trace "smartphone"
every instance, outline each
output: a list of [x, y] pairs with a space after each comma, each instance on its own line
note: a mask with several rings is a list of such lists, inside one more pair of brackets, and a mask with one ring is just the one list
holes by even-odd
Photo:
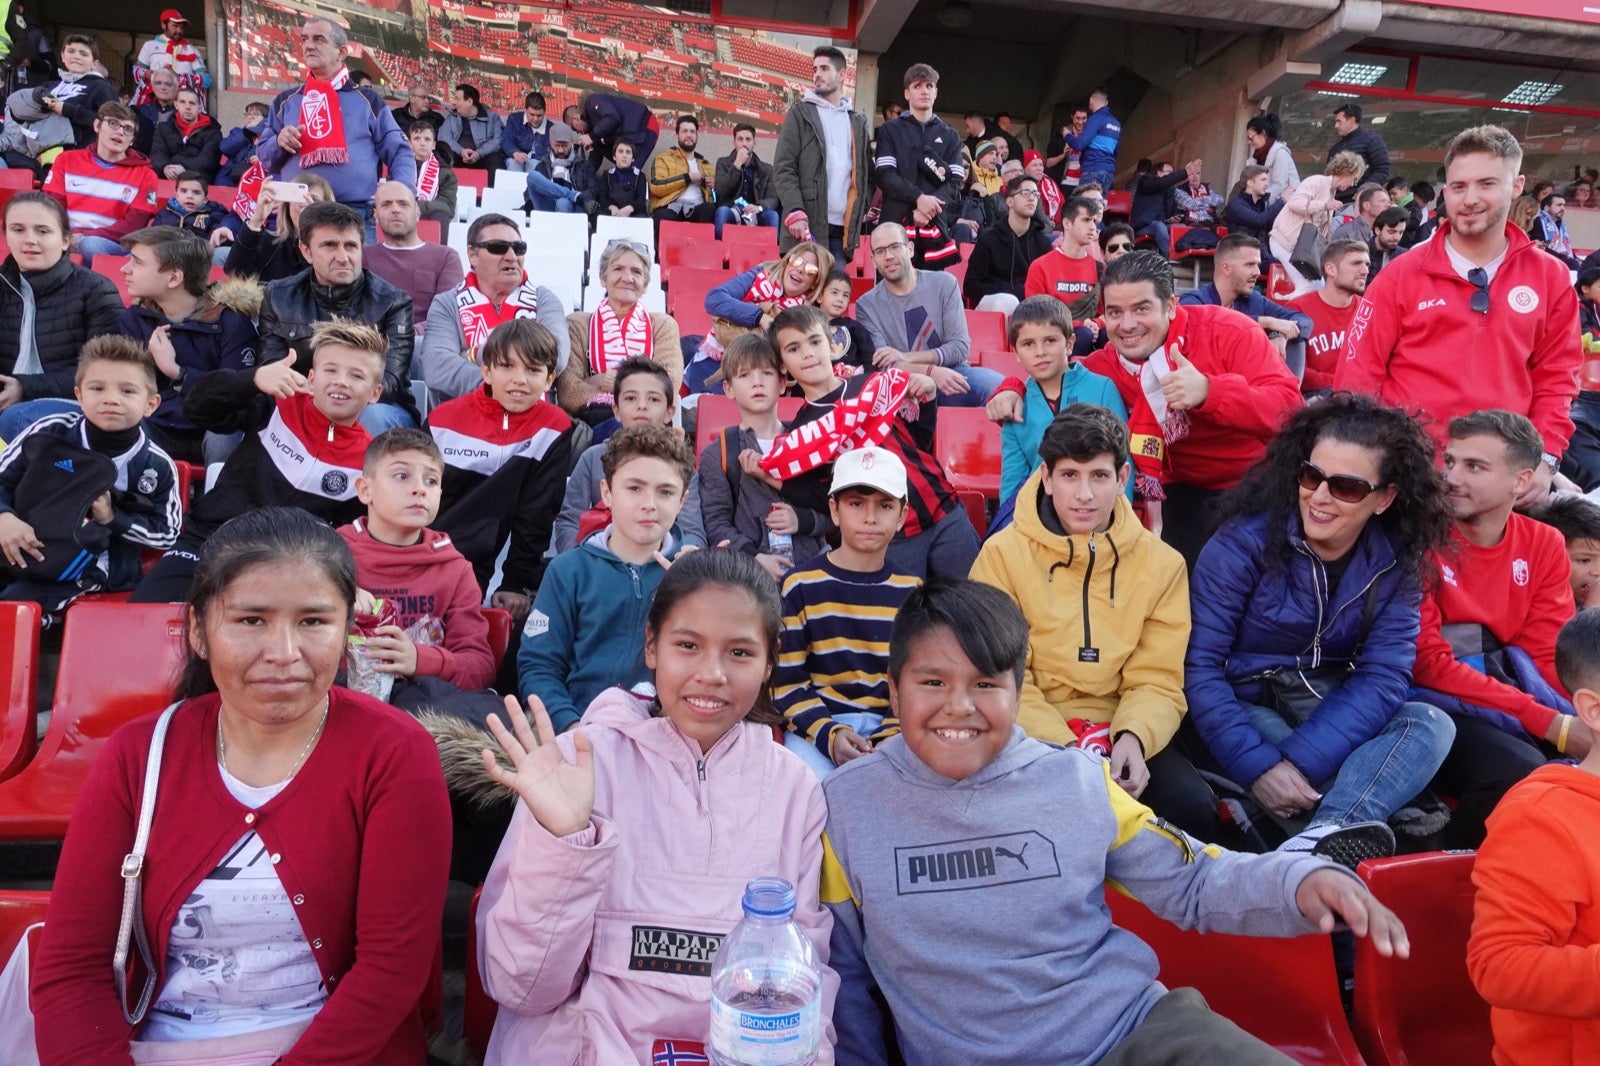
[[292, 181], [271, 180], [263, 183], [263, 189], [271, 191], [276, 201], [282, 203], [301, 204], [310, 202], [310, 192], [309, 187]]

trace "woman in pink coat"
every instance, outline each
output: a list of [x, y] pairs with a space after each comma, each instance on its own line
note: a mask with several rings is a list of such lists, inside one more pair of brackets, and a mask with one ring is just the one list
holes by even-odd
[[[486, 772], [522, 797], [483, 889], [476, 929], [483, 986], [501, 1006], [485, 1060], [488, 1065], [534, 1062], [649, 1065], [658, 1052], [697, 1050], [709, 1037], [710, 961], [723, 936], [740, 920], [742, 889], [755, 876], [779, 876], [796, 885], [796, 919], [825, 963], [832, 921], [817, 902], [825, 807], [819, 783], [801, 761], [773, 739], [769, 681], [776, 659], [781, 612], [776, 586], [752, 559], [728, 549], [708, 549], [675, 561], [656, 592], [646, 628], [646, 663], [654, 673], [656, 695], [609, 689], [590, 705], [579, 727], [557, 738], [541, 704], [530, 697], [533, 726], [509, 698], [510, 731], [491, 715], [491, 730], [515, 766], [509, 771], [485, 752]], [[830, 1020], [838, 979], [824, 967], [822, 1015]], [[833, 1028], [827, 1021], [817, 1063], [832, 1064]]]
[[1285, 202], [1274, 223], [1269, 239], [1271, 254], [1282, 265], [1296, 286], [1296, 295], [1309, 290], [1321, 277], [1307, 278], [1290, 262], [1303, 225], [1313, 224], [1325, 240], [1329, 235], [1334, 214], [1343, 208], [1337, 194], [1355, 185], [1366, 171], [1365, 159], [1353, 152], [1340, 152], [1327, 162], [1324, 174], [1307, 177], [1285, 193]]

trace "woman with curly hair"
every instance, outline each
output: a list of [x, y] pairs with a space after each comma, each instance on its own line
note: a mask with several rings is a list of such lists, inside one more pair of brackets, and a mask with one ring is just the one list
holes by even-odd
[[1363, 396], [1341, 393], [1297, 412], [1230, 498], [1227, 520], [1201, 552], [1192, 579], [1193, 627], [1186, 660], [1185, 689], [1194, 725], [1224, 776], [1248, 792], [1290, 836], [1286, 848], [1315, 851], [1353, 866], [1361, 859], [1393, 854], [1396, 839], [1387, 822], [1408, 807], [1397, 825], [1416, 836], [1442, 829], [1442, 813], [1411, 808], [1448, 753], [1455, 729], [1446, 714], [1407, 699], [1420, 624], [1420, 602], [1429, 552], [1446, 541], [1450, 525], [1443, 484], [1428, 436], [1415, 418]]

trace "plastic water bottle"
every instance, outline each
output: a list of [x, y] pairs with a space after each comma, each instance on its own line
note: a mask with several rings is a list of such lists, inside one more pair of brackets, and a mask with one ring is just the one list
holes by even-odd
[[821, 1037], [821, 977], [811, 942], [793, 919], [796, 893], [792, 884], [780, 878], [759, 878], [748, 883], [742, 903], [745, 916], [725, 938], [712, 961], [712, 991], [709, 1055], [715, 1066], [802, 1066], [814, 1062]]
[[[791, 534], [778, 532], [769, 528], [767, 534], [769, 554], [787, 559], [790, 563], [794, 562], [793, 540]], [[782, 505], [774, 503], [771, 508], [775, 510]]]

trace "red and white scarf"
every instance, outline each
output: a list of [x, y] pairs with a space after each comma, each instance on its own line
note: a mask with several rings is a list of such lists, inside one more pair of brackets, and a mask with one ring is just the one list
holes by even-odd
[[493, 328], [505, 322], [520, 318], [537, 318], [536, 287], [529, 283], [525, 272], [518, 286], [497, 309], [479, 287], [475, 272], [468, 274], [456, 296], [458, 318], [463, 332], [465, 346], [471, 350], [474, 361]]
[[436, 198], [438, 194], [441, 171], [441, 166], [437, 155], [430, 155], [427, 161], [423, 163], [419, 169], [417, 188], [417, 198], [421, 201], [430, 201]]
[[248, 221], [254, 213], [267, 174], [259, 158], [253, 159], [250, 166], [241, 178], [231, 209], [240, 218]]
[[904, 370], [891, 369], [871, 375], [856, 396], [839, 400], [822, 418], [804, 424], [776, 439], [770, 453], [759, 462], [762, 469], [782, 480], [787, 480], [832, 462], [845, 451], [881, 444], [890, 435], [897, 413], [909, 393], [910, 377]]
[[1052, 225], [1060, 222], [1060, 215], [1063, 204], [1063, 199], [1060, 187], [1053, 179], [1047, 177], [1038, 183], [1039, 188], [1047, 215]]
[[785, 295], [781, 282], [776, 282], [768, 276], [764, 268], [758, 268], [750, 287], [744, 298], [745, 302], [760, 304], [770, 303], [781, 309], [802, 305], [810, 302], [810, 292], [792, 296]]
[[302, 168], [322, 165], [343, 165], [350, 162], [338, 94], [339, 90], [349, 83], [348, 68], [341, 67], [332, 79], [325, 81], [309, 76], [303, 88], [300, 116], [301, 144], [299, 158]]
[[[593, 375], [607, 374], [630, 358], [651, 358], [653, 351], [653, 332], [649, 313], [640, 303], [636, 303], [625, 318], [619, 320], [608, 300], [601, 300], [589, 323], [588, 334], [589, 367]], [[597, 405], [611, 405], [613, 398], [610, 393], [594, 395], [589, 403]]]

